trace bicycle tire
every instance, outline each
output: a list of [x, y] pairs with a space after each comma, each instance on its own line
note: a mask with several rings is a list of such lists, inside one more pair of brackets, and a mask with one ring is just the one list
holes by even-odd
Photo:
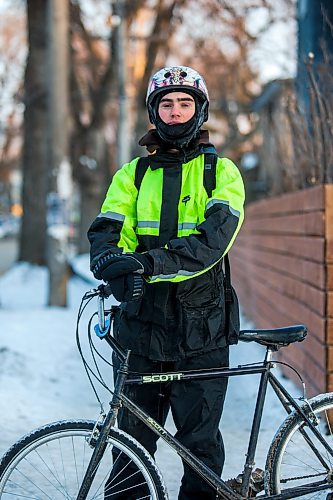
[[[293, 411], [280, 426], [271, 444], [267, 457], [265, 471], [265, 490], [267, 494], [281, 494], [286, 488], [299, 487], [304, 488], [304, 496], [310, 498], [330, 498], [326, 496], [333, 491], [333, 458], [313, 434], [302, 417]], [[333, 392], [313, 397], [309, 402], [316, 417], [316, 427], [329, 445], [333, 448], [333, 435], [332, 431], [333, 415]], [[324, 490], [308, 493], [309, 485], [319, 481], [328, 486]], [[310, 406], [304, 402], [302, 409], [308, 417], [311, 413]], [[306, 436], [311, 437], [312, 448], [306, 440]], [[328, 416], [330, 414], [331, 424]]]
[[[90, 421], [61, 421], [46, 425], [28, 434], [14, 444], [0, 460], [0, 496], [1, 500], [26, 498], [42, 500], [75, 499], [80, 486], [94, 446], [89, 445], [96, 422]], [[104, 498], [115, 500], [146, 498], [153, 500], [164, 500], [168, 498], [162, 476], [153, 459], [143, 447], [133, 438], [117, 428], [112, 428], [109, 435], [107, 448], [104, 454], [87, 497], [90, 500]], [[109, 480], [110, 484], [106, 485]]]

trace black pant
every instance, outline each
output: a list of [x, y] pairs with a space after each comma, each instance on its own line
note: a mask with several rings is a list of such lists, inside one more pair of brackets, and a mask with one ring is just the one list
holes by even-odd
[[[128, 387], [127, 392], [128, 396], [132, 399], [159, 423], [164, 426], [170, 407], [177, 430], [176, 438], [219, 475], [221, 475], [224, 459], [224, 449], [222, 437], [218, 428], [222, 413], [227, 386], [227, 378], [218, 378], [207, 380], [198, 380], [163, 384], [159, 383]], [[158, 373], [228, 366], [229, 362], [229, 349], [227, 348], [211, 351], [202, 355], [175, 362], [155, 362], [143, 357], [131, 355], [130, 362], [130, 370], [142, 373], [154, 372]], [[119, 415], [118, 422], [119, 428], [130, 434], [142, 444], [153, 457], [156, 451], [158, 436], [154, 433], [142, 422], [123, 408]], [[178, 500], [212, 500], [217, 497], [212, 488], [204, 481], [187, 465], [183, 462], [184, 470]], [[113, 499], [122, 497], [109, 496]], [[137, 498], [138, 492], [132, 497]], [[143, 490], [140, 494], [148, 493]]]

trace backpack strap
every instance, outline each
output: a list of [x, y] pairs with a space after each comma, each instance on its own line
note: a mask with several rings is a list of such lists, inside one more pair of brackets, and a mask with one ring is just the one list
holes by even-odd
[[214, 152], [208, 151], [204, 153], [204, 174], [203, 183], [209, 199], [212, 195], [212, 193], [216, 186], [216, 172], [217, 156], [215, 148], [206, 148], [209, 149], [214, 149]]
[[225, 299], [224, 305], [225, 309], [224, 314], [225, 312], [225, 329], [227, 336], [229, 331], [230, 325], [230, 313], [232, 301], [231, 275], [230, 272], [230, 264], [228, 254], [223, 257], [224, 265], [224, 274], [225, 272], [224, 281], [224, 289]]
[[[208, 147], [204, 149], [204, 176], [203, 181], [204, 187], [207, 193], [208, 197], [211, 197], [212, 193], [216, 186], [216, 172], [217, 156], [216, 151], [214, 147]], [[139, 191], [143, 178], [149, 166], [150, 162], [149, 156], [145, 157], [140, 157], [137, 163], [135, 173], [135, 179], [134, 184], [138, 191]]]
[[135, 171], [135, 177], [134, 184], [138, 191], [140, 190], [140, 187], [144, 176], [148, 168], [150, 163], [150, 159], [148, 155], [147, 157], [140, 157], [137, 163]]
[[223, 258], [224, 263], [225, 283], [225, 288], [224, 286], [225, 292], [225, 298], [226, 306], [228, 306], [232, 300], [231, 278], [230, 265], [228, 254], [224, 254], [226, 255]]
[[[216, 176], [217, 154], [215, 148], [211, 146], [204, 148], [204, 176], [203, 181], [205, 189], [209, 198], [212, 196], [212, 193], [216, 187]], [[224, 269], [224, 281], [225, 303], [225, 309], [226, 321], [230, 320], [229, 319], [230, 306], [232, 301], [232, 292], [231, 277], [230, 264], [228, 254], [223, 257]]]

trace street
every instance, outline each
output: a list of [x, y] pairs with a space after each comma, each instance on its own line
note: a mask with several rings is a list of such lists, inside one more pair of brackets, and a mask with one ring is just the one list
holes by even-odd
[[5, 238], [0, 240], [0, 275], [4, 274], [11, 266], [15, 262], [17, 258], [18, 250], [18, 244], [17, 239], [13, 237]]

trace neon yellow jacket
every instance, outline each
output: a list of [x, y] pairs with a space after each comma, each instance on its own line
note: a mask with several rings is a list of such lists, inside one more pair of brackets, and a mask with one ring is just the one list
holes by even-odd
[[183, 164], [161, 165], [157, 157], [151, 156], [151, 164], [143, 177], [139, 192], [135, 185], [135, 174], [138, 157], [124, 165], [114, 176], [99, 214], [87, 234], [92, 244], [91, 251], [92, 259], [97, 258], [105, 252], [116, 247], [124, 252], [148, 251], [154, 262], [154, 271], [148, 282], [170, 281], [177, 282], [195, 277], [205, 272], [217, 263], [230, 248], [243, 222], [244, 187], [239, 171], [232, 161], [226, 158], [218, 158], [216, 168], [216, 186], [209, 198], [203, 184], [204, 162], [204, 153]]
[[115, 329], [117, 337], [123, 346], [136, 354], [158, 361], [172, 361], [198, 355], [226, 346], [225, 316], [222, 257], [230, 248], [241, 226], [243, 219], [244, 188], [241, 176], [237, 168], [228, 158], [217, 158], [215, 181], [216, 185], [209, 197], [204, 184], [205, 158], [199, 146], [190, 160], [184, 160], [181, 154], [161, 153], [149, 156], [149, 165], [138, 189], [136, 180], [137, 158], [122, 167], [114, 176], [99, 215], [92, 224], [88, 232], [91, 248], [92, 267], [105, 252], [148, 252], [154, 264], [153, 274], [148, 280], [143, 297], [139, 300], [123, 303], [121, 320]]

